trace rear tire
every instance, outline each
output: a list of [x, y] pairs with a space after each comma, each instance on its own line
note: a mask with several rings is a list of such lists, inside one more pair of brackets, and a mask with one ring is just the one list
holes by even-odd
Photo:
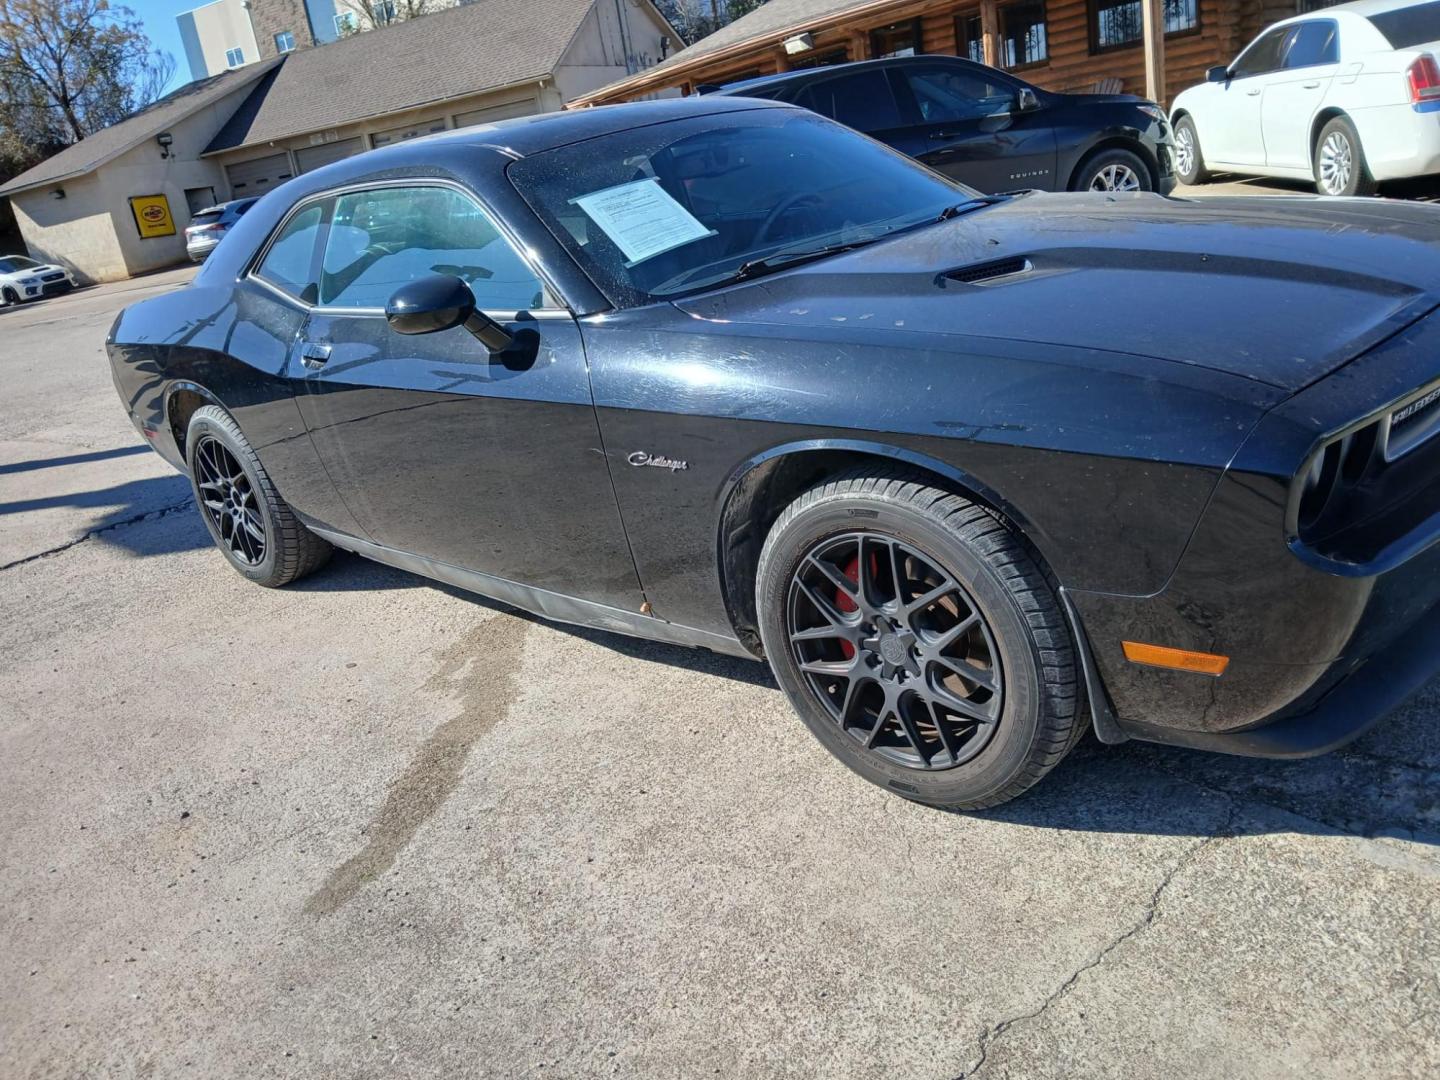
[[[806, 492], [781, 514], [766, 539], [757, 570], [757, 600], [762, 641], [775, 675], [808, 728], [837, 758], [869, 781], [917, 802], [948, 809], [977, 810], [997, 806], [1022, 794], [1059, 763], [1084, 732], [1074, 648], [1051, 581], [1020, 539], [992, 512], [906, 472], [867, 468], [840, 475]], [[924, 607], [913, 606], [949, 587]]]
[[1181, 183], [1192, 186], [1198, 186], [1209, 182], [1213, 175], [1206, 169], [1198, 134], [1192, 119], [1188, 115], [1181, 118], [1175, 125], [1174, 132], [1176, 147], [1176, 175]]
[[1341, 197], [1370, 196], [1376, 192], [1378, 185], [1370, 175], [1358, 134], [1348, 118], [1340, 116], [1332, 119], [1323, 127], [1312, 150], [1312, 160], [1317, 190], [1322, 195]]
[[1134, 192], [1155, 190], [1150, 170], [1140, 156], [1131, 151], [1119, 148], [1100, 150], [1086, 159], [1076, 171], [1072, 191]]
[[205, 406], [194, 412], [186, 433], [186, 453], [192, 489], [200, 514], [216, 546], [236, 570], [251, 581], [266, 587], [281, 587], [316, 570], [328, 560], [333, 550], [329, 543], [306, 528], [279, 495], [235, 420], [219, 406]]

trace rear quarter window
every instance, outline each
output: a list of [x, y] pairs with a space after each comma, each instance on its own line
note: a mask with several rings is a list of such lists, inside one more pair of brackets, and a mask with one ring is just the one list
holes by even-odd
[[1440, 2], [1430, 2], [1369, 16], [1369, 20], [1395, 49], [1404, 49], [1433, 42], [1440, 41]]

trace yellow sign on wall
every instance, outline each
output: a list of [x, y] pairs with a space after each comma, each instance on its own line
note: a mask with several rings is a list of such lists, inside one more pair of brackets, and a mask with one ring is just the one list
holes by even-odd
[[144, 239], [171, 236], [177, 234], [167, 197], [161, 194], [130, 197], [130, 203], [140, 237]]

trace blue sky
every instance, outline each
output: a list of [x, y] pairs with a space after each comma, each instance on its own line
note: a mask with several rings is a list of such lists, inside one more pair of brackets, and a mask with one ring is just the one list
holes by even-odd
[[119, 4], [130, 7], [143, 22], [147, 33], [155, 47], [172, 55], [176, 62], [176, 74], [170, 85], [174, 88], [190, 80], [190, 76], [175, 18], [180, 13], [202, 5], [207, 0], [119, 0]]

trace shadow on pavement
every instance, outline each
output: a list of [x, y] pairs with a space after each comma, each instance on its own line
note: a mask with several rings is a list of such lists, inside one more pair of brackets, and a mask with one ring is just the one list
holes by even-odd
[[[1323, 757], [1299, 761], [1273, 761], [1225, 756], [1137, 742], [1107, 748], [1088, 736], [1054, 772], [1022, 798], [981, 816], [1020, 825], [1091, 832], [1210, 836], [1238, 809], [1245, 830], [1399, 838], [1440, 847], [1440, 683], [1439, 679], [1349, 747]], [[551, 622], [468, 592], [342, 553], [322, 572], [293, 587], [298, 590], [374, 589], [428, 586], [491, 611], [506, 611], [549, 630], [569, 634], [628, 657], [777, 690], [776, 707], [787, 710], [767, 666], [743, 659]], [[780, 737], [809, 737], [797, 716]]]
[[[124, 550], [138, 557], [176, 553], [206, 546], [210, 541], [198, 516], [194, 514], [189, 483], [186, 478], [177, 475], [147, 478], [80, 492], [0, 502], [0, 517], [55, 509], [104, 510], [108, 512], [88, 521], [82, 534], [72, 536], [57, 547], [68, 547], [87, 537]], [[161, 514], [177, 514], [187, 510], [193, 519], [193, 527], [135, 530], [121, 528]], [[20, 562], [32, 558], [35, 553], [22, 556]]]
[[0, 475], [8, 475], [57, 467], [61, 467], [149, 453], [151, 448], [142, 444], [135, 444], [111, 449], [81, 453], [51, 458], [0, 464]]

